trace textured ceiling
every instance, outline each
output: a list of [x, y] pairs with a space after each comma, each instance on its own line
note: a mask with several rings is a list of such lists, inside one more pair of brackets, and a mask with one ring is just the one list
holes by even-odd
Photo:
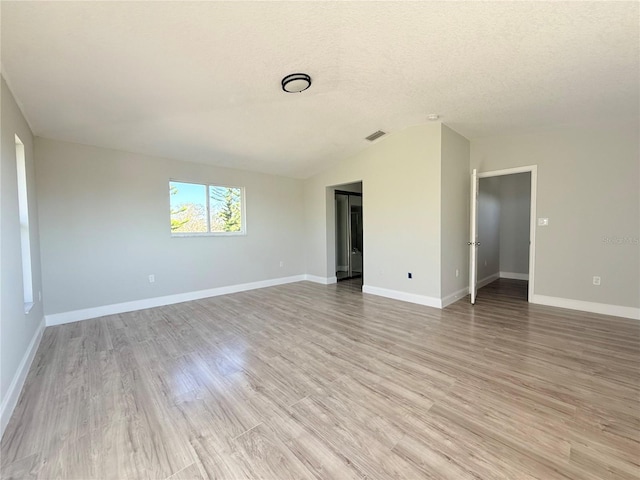
[[[440, 113], [442, 121], [468, 138], [523, 132], [553, 125], [638, 118], [639, 99], [639, 2], [164, 2], [1, 2], [2, 70], [36, 135], [135, 152], [306, 178], [368, 145], [364, 137], [379, 129], [391, 132], [424, 122], [428, 113]], [[285, 94], [280, 87], [281, 77], [299, 71], [312, 75], [313, 86], [301, 94]]]

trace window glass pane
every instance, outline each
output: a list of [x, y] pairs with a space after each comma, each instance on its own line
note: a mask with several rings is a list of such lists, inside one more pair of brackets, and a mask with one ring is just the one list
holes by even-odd
[[171, 229], [172, 233], [207, 233], [206, 195], [206, 185], [175, 182], [170, 182], [170, 199]]
[[211, 232], [239, 232], [243, 231], [242, 206], [242, 189], [238, 187], [233, 187], [209, 186], [210, 201], [210, 218]]

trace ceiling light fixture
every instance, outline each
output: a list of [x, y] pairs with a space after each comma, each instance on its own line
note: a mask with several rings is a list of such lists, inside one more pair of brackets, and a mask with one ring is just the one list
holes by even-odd
[[437, 121], [439, 119], [439, 115], [437, 114], [429, 114], [427, 118], [428, 118], [429, 121]]
[[294, 73], [284, 77], [281, 82], [283, 91], [290, 93], [299, 93], [309, 88], [311, 84], [311, 78], [309, 75], [302, 73]]

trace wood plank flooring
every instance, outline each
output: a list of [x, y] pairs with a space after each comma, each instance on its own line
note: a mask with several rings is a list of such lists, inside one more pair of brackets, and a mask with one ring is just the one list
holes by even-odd
[[16, 409], [1, 443], [1, 477], [56, 479], [384, 479], [640, 479], [640, 322], [529, 304], [522, 300], [523, 283], [502, 280], [480, 291], [475, 307], [461, 300], [444, 311], [367, 295], [353, 289], [302, 282], [47, 328]]

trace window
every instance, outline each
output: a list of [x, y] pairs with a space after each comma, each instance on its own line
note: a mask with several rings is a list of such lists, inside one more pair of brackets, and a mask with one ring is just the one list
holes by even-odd
[[169, 181], [170, 209], [170, 222], [171, 234], [175, 236], [194, 235], [242, 235], [246, 233], [244, 206], [244, 188], [240, 187], [209, 185]]
[[20, 227], [22, 267], [23, 279], [24, 309], [27, 314], [33, 306], [33, 290], [32, 277], [31, 254], [28, 199], [27, 190], [26, 160], [24, 144], [16, 134], [15, 137], [16, 161], [17, 172], [18, 204]]

